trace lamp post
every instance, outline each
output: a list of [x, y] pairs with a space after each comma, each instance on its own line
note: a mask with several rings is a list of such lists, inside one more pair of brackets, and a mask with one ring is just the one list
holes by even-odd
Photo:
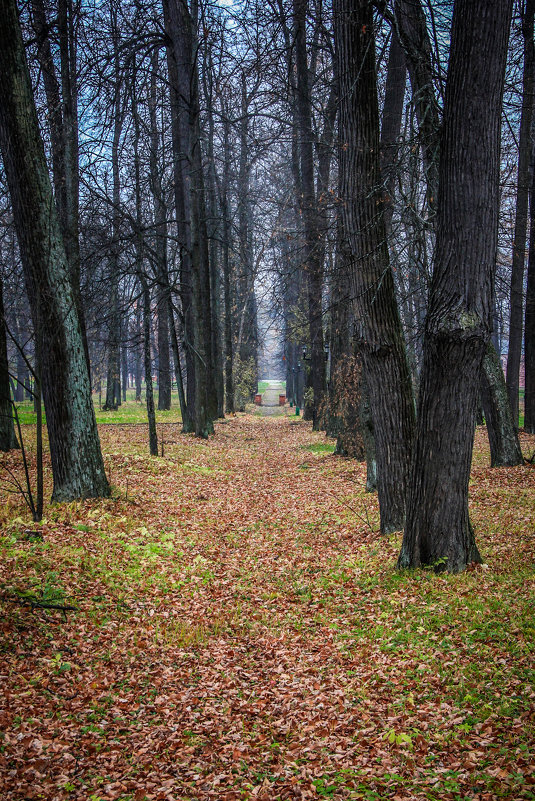
[[295, 390], [295, 412], [296, 416], [300, 416], [301, 394], [301, 381], [302, 365], [300, 361], [297, 361], [297, 367], [293, 369], [296, 371]]

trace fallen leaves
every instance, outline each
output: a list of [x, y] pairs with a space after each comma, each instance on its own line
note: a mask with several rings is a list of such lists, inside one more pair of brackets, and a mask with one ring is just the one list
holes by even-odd
[[[377, 535], [377, 499], [364, 491], [364, 465], [312, 448], [325, 438], [285, 419], [241, 416], [219, 427], [214, 438], [202, 443], [179, 434], [177, 426], [165, 425], [166, 458], [147, 457], [144, 428], [112, 425], [100, 430], [115, 489], [115, 499], [51, 507], [40, 529], [43, 537], [23, 538], [28, 525], [21, 506], [5, 504], [0, 585], [55, 589], [80, 609], [63, 621], [59, 612], [6, 607], [0, 623], [0, 796], [15, 801], [31, 798], [136, 801], [159, 799], [372, 799], [528, 799], [533, 797], [533, 605], [535, 542], [533, 527], [535, 476], [532, 466], [496, 471], [485, 467], [485, 444], [479, 431], [471, 488], [475, 534], [489, 568], [452, 576], [418, 573], [408, 577], [393, 571], [400, 538]], [[307, 470], [301, 469], [304, 447], [307, 451]]]

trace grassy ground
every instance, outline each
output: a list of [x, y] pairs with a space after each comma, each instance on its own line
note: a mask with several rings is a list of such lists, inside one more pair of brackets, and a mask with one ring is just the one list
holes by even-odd
[[[270, 381], [259, 381], [258, 384], [258, 392], [259, 394], [263, 394], [270, 385]], [[286, 383], [287, 382], [284, 381], [280, 382], [284, 388], [286, 387]]]
[[[98, 393], [93, 393], [93, 400], [98, 424], [126, 424], [147, 423], [147, 415], [145, 401], [145, 392], [143, 387], [142, 402], [135, 402], [135, 390], [131, 389], [127, 390], [127, 400], [115, 411], [106, 411], [101, 408], [106, 395], [99, 397]], [[171, 411], [157, 411], [158, 393], [156, 389], [155, 394], [156, 418], [158, 423], [175, 422], [181, 418], [177, 395], [173, 393]], [[33, 403], [29, 401], [16, 405], [21, 424], [36, 424], [36, 416], [33, 410]]]
[[[93, 400], [98, 424], [139, 424], [147, 422], [144, 387], [143, 386], [142, 402], [135, 402], [135, 390], [131, 389], [127, 390], [127, 398], [116, 411], [106, 411], [101, 408], [106, 396], [99, 396], [98, 392], [93, 394]], [[173, 395], [171, 411], [157, 411], [158, 397], [157, 389], [155, 393], [156, 417], [158, 423], [182, 421], [176, 391]], [[33, 402], [26, 401], [17, 405], [18, 414], [21, 424], [36, 424], [36, 418], [33, 408]], [[260, 394], [264, 393], [269, 385], [269, 381], [259, 381], [257, 390]]]
[[[481, 801], [534, 799], [534, 705], [535, 467], [490, 470], [485, 433], [478, 429], [471, 483], [472, 518], [486, 567], [457, 576], [395, 572], [400, 535], [379, 536], [377, 499], [364, 491], [364, 465], [332, 455], [332, 443], [292, 417], [262, 418], [244, 415], [216, 424], [216, 435], [206, 443], [179, 434], [178, 425], [160, 424], [166, 445], [164, 458], [149, 458], [143, 426], [101, 426], [102, 445], [114, 488], [113, 499], [48, 507], [42, 525], [31, 524], [17, 494], [0, 498], [0, 592], [3, 596], [0, 623], [0, 798], [92, 801], [298, 799], [308, 798]], [[75, 612], [32, 610], [15, 602], [23, 599], [76, 606]], [[4, 466], [19, 474], [19, 454], [5, 455]], [[526, 456], [535, 451], [535, 438], [522, 438]]]

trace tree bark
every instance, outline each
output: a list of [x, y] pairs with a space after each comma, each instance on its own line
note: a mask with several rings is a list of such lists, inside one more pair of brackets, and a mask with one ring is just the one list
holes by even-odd
[[189, 134], [187, 104], [186, 100], [189, 95], [189, 84], [187, 66], [181, 65], [181, 47], [178, 30], [177, 5], [166, 0], [162, 0], [166, 32], [168, 37], [166, 45], [171, 123], [173, 163], [173, 182], [178, 244], [180, 248], [180, 295], [182, 308], [183, 328], [186, 363], [186, 405], [182, 412], [183, 433], [194, 432], [195, 386], [195, 364], [194, 359], [191, 245], [191, 202], [190, 175], [188, 165], [188, 140]]
[[233, 355], [232, 309], [230, 252], [231, 246], [231, 226], [229, 200], [230, 178], [230, 121], [228, 113], [225, 108], [223, 119], [223, 156], [224, 160], [221, 193], [221, 207], [223, 236], [222, 240], [223, 266], [224, 314], [225, 369], [225, 411], [230, 414], [235, 413], [233, 370]]
[[12, 406], [11, 399], [6, 327], [3, 297], [3, 283], [0, 278], [0, 451], [8, 451], [19, 447], [15, 432]]
[[402, 529], [405, 517], [405, 499], [414, 428], [414, 407], [411, 381], [387, 247], [379, 158], [379, 125], [372, 4], [364, 0], [336, 0], [334, 12], [334, 22], [340, 104], [340, 139], [339, 172], [343, 232], [352, 260], [352, 287], [358, 352], [362, 357], [375, 437], [377, 465], [377, 485], [381, 518], [381, 529], [384, 533]]
[[69, 265], [70, 275], [81, 325], [85, 352], [89, 372], [90, 363], [83, 307], [80, 288], [79, 203], [79, 183], [78, 104], [75, 23], [75, 14], [71, 0], [59, 0], [57, 18], [60, 61], [60, 72], [58, 77], [51, 49], [50, 38], [51, 25], [48, 21], [43, 0], [32, 0], [33, 25], [37, 41], [37, 54], [43, 77], [47, 106], [52, 162], [52, 172], [55, 198], [63, 238]]
[[141, 271], [140, 276], [140, 280], [142, 288], [143, 304], [143, 344], [146, 402], [148, 423], [149, 439], [149, 450], [151, 455], [158, 456], [158, 446], [153, 389], [152, 372], [151, 347], [151, 306], [150, 293], [147, 281]]
[[114, 89], [113, 116], [114, 123], [111, 153], [112, 169], [112, 216], [111, 239], [109, 251], [109, 299], [108, 342], [108, 358], [105, 409], [116, 410], [121, 404], [120, 334], [119, 281], [119, 246], [121, 218], [120, 211], [120, 182], [119, 147], [123, 121], [123, 116], [121, 108], [121, 89], [122, 79], [119, 60], [119, 49], [117, 21], [117, 9], [113, 6], [110, 10], [114, 55], [115, 84]]
[[529, 194], [531, 180], [530, 167], [533, 147], [532, 124], [535, 95], [535, 56], [534, 33], [535, 0], [526, 0], [522, 21], [522, 30], [524, 42], [524, 55], [522, 105], [520, 128], [515, 221], [510, 290], [510, 313], [506, 384], [515, 427], [519, 425], [519, 377], [522, 343], [524, 263], [525, 259]]
[[154, 456], [158, 456], [158, 446], [153, 387], [152, 374], [151, 341], [151, 302], [150, 289], [144, 269], [144, 243], [142, 229], [142, 214], [139, 149], [140, 129], [136, 90], [134, 86], [132, 93], [132, 113], [134, 125], [134, 162], [135, 184], [135, 228], [134, 226], [136, 271], [141, 288], [143, 343], [143, 358], [146, 393], [146, 400], [149, 440], [149, 453]]
[[43, 144], [41, 139], [15, 0], [4, 2], [0, 24], [0, 142], [10, 194], [34, 327], [42, 356], [42, 379], [54, 482], [53, 501], [69, 501], [77, 498], [109, 496], [109, 487], [105, 474], [96, 424], [80, 323], [69, 274], [69, 268], [47, 168]]
[[[433, 70], [431, 49], [424, 12], [420, 0], [397, 0], [395, 8], [396, 29], [399, 30], [409, 68], [414, 103], [422, 140], [428, 202], [433, 230], [436, 220], [436, 200], [438, 196], [438, 175], [440, 144], [440, 114], [433, 82]], [[521, 449], [515, 424], [512, 428], [507, 423], [507, 416], [500, 405], [502, 397], [500, 391], [490, 391], [488, 381], [495, 385], [497, 377], [482, 376], [482, 388], [487, 387], [485, 398], [488, 433], [497, 467], [501, 458], [510, 459], [512, 454], [519, 453]], [[412, 268], [409, 273], [409, 292], [411, 312], [409, 319], [416, 320], [417, 331], [425, 328], [424, 314], [425, 298], [419, 288], [420, 278]], [[409, 247], [413, 248], [417, 242], [417, 228], [413, 225], [409, 234]], [[413, 362], [413, 371], [416, 379], [417, 365], [421, 360], [415, 352]], [[490, 361], [486, 358], [483, 363], [484, 370], [490, 370]]]
[[213, 69], [210, 52], [208, 50], [207, 61], [204, 68], [205, 78], [205, 96], [208, 124], [207, 147], [206, 159], [207, 163], [207, 212], [208, 218], [207, 233], [209, 241], [210, 299], [212, 334], [212, 351], [214, 382], [217, 401], [216, 417], [224, 418], [225, 412], [224, 367], [220, 304], [221, 289], [220, 270], [218, 257], [222, 250], [220, 246], [221, 234], [221, 219], [218, 207], [217, 196], [217, 178], [214, 148], [215, 127], [213, 101]]
[[524, 335], [525, 370], [525, 392], [524, 431], [533, 435], [535, 431], [535, 168], [532, 175], [530, 202], [530, 236], [526, 299]]
[[314, 171], [312, 117], [307, 54], [306, 21], [308, 0], [293, 0], [296, 78], [296, 106], [301, 189], [301, 210], [303, 215], [305, 238], [304, 267], [307, 278], [309, 337], [311, 350], [310, 357], [310, 383], [314, 393], [313, 406], [313, 426], [316, 430], [319, 425], [319, 412], [326, 388], [322, 301], [323, 287], [324, 252], [321, 245], [324, 234], [322, 223], [318, 210], [314, 186]]
[[404, 103], [406, 79], [406, 64], [404, 52], [395, 27], [393, 27], [391, 37], [385, 87], [385, 97], [382, 116], [380, 144], [381, 158], [381, 171], [384, 188], [384, 209], [386, 232], [390, 236], [394, 203], [393, 199], [395, 183], [397, 174], [398, 148], [398, 141], [400, 134]]
[[434, 89], [431, 48], [425, 15], [420, 0], [395, 0], [395, 26], [401, 44], [404, 50], [412, 88], [412, 98], [417, 118], [426, 176], [427, 198], [430, 218], [434, 218], [437, 202], [440, 135], [440, 113]]
[[468, 489], [481, 365], [490, 336], [493, 305], [493, 287], [496, 256], [499, 192], [499, 158], [501, 105], [512, 0], [491, 0], [483, 5], [477, 0], [455, 0], [440, 156], [436, 249], [426, 325], [416, 442], [407, 502], [407, 520], [398, 566], [404, 568], [431, 565], [438, 571], [461, 572], [471, 562], [481, 562], [469, 518]]
[[197, 54], [194, 45], [196, 38], [196, 11], [192, 14], [185, 3], [180, 0], [164, 0], [167, 33], [170, 41], [168, 65], [172, 62], [170, 68], [170, 83], [177, 82], [174, 91], [174, 101], [177, 106], [178, 125], [173, 137], [179, 149], [178, 157], [185, 165], [187, 182], [188, 204], [179, 198], [177, 205], [177, 219], [180, 213], [189, 214], [185, 219], [189, 232], [191, 275], [191, 319], [195, 390], [194, 417], [196, 435], [205, 438], [213, 432], [213, 420], [217, 414], [217, 394], [215, 386], [212, 346], [212, 329], [209, 255], [206, 222], [205, 196], [201, 149]]
[[523, 464], [523, 458], [507, 394], [506, 385], [501, 363], [493, 344], [489, 342], [483, 361], [483, 367], [481, 379], [481, 398], [487, 427], [491, 456], [491, 467], [512, 466]]
[[160, 136], [158, 129], [156, 116], [157, 104], [156, 78], [158, 69], [158, 51], [154, 49], [152, 55], [148, 103], [150, 126], [150, 147], [149, 158], [150, 186], [153, 203], [154, 237], [154, 256], [156, 279], [158, 367], [158, 410], [167, 410], [171, 409], [171, 378], [170, 361], [169, 318], [168, 311], [170, 290], [167, 263], [167, 213], [163, 191], [159, 166]]

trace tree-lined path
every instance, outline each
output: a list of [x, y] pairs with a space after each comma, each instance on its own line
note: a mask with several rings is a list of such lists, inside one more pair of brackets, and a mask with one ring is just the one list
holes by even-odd
[[[376, 496], [364, 492], [365, 464], [332, 455], [333, 443], [290, 416], [263, 418], [254, 414], [217, 423], [215, 436], [207, 441], [179, 435], [176, 423], [157, 426], [165, 457], [149, 457], [143, 426], [100, 426], [100, 436], [114, 498], [49, 507], [30, 540], [20, 499], [3, 497], [0, 524], [5, 532], [0, 560], [1, 616], [0, 796], [8, 799], [151, 800], [344, 798], [379, 799], [530, 798], [533, 690], [529, 683], [533, 644], [532, 636], [535, 473], [531, 467], [490, 470], [484, 429], [478, 429], [471, 487], [474, 524], [486, 566], [457, 576], [395, 572], [400, 535], [380, 536]], [[18, 586], [26, 588], [34, 598], [77, 606], [78, 612], [32, 611], [16, 603]], [[535, 442], [524, 437], [525, 452], [532, 452]]]

